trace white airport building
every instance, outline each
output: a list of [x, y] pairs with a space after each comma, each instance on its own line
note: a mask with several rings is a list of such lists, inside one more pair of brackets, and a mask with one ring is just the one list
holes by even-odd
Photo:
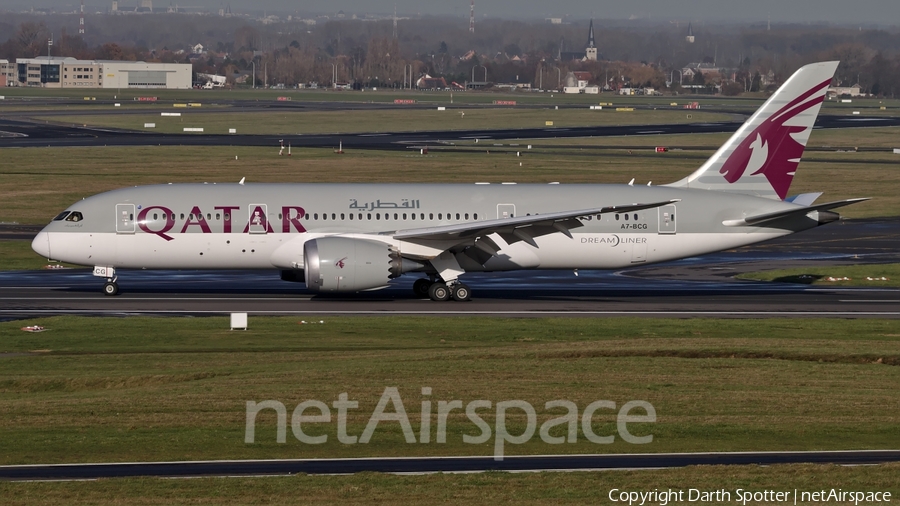
[[8, 83], [14, 85], [53, 88], [115, 88], [124, 89], [135, 88], [188, 89], [192, 87], [192, 66], [188, 64], [160, 63], [108, 60], [80, 60], [69, 57], [16, 58], [14, 83]]

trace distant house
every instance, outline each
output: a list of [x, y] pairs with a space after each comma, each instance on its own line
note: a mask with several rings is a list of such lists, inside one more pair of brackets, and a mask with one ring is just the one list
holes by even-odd
[[853, 86], [847, 87], [829, 87], [827, 91], [827, 95], [832, 97], [849, 96], [853, 97], [857, 97], [862, 95], [861, 90], [861, 86], [858, 84], [854, 84]]
[[590, 72], [580, 71], [575, 71], [571, 72], [568, 72], [566, 76], [566, 87], [576, 87], [583, 88], [587, 86], [589, 82], [592, 78], [592, 74]]
[[590, 82], [593, 76], [590, 72], [578, 71], [567, 72], [565, 79], [565, 85], [563, 89], [563, 93], [592, 94], [599, 94], [599, 87], [595, 85], [591, 87]]
[[702, 74], [705, 76], [711, 74], [720, 74], [722, 69], [713, 63], [692, 63], [682, 69], [682, 75], [686, 78], [692, 78], [697, 74]]
[[201, 44], [199, 43], [191, 47], [191, 52], [195, 54], [203, 54], [205, 51], [205, 47]]
[[444, 89], [448, 88], [446, 81], [443, 77], [432, 77], [426, 74], [416, 81], [417, 88], [422, 89]]

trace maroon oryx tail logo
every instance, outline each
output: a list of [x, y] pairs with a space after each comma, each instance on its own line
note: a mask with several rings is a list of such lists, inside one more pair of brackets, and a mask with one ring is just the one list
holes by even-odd
[[818, 94], [831, 83], [829, 79], [807, 91], [774, 113], [743, 139], [719, 171], [729, 183], [737, 183], [749, 168], [751, 175], [763, 174], [782, 201], [786, 196], [805, 146], [793, 138], [793, 134], [798, 134], [813, 126], [812, 124], [798, 126], [785, 124], [801, 113], [823, 102], [825, 93]]
[[335, 262], [335, 266], [342, 269], [345, 267], [345, 261], [349, 258], [347, 257], [342, 257], [344, 258], [338, 260]]

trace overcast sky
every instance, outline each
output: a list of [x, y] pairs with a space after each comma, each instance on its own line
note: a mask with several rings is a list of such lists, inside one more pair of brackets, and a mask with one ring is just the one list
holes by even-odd
[[[751, 22], [765, 21], [770, 17], [773, 22], [827, 22], [843, 24], [863, 23], [884, 26], [900, 26], [900, 0], [615, 0], [476, 0], [476, 17], [524, 18], [567, 17], [580, 20], [591, 17], [598, 19], [626, 19], [634, 17], [660, 21], [676, 20], [681, 21], [720, 20]], [[174, 4], [206, 7], [214, 12], [230, 4], [233, 11], [240, 12], [266, 10], [288, 12], [319, 13], [333, 13], [343, 9], [347, 14], [390, 13], [396, 4], [398, 15], [430, 14], [468, 17], [469, 0], [164, 0], [154, 0], [154, 8], [159, 9]], [[60, 9], [77, 6], [78, 0], [1, 0], [0, 8], [50, 7]], [[88, 12], [108, 9], [112, 0], [85, 0]], [[119, 9], [133, 7], [140, 0], [119, 0]]]

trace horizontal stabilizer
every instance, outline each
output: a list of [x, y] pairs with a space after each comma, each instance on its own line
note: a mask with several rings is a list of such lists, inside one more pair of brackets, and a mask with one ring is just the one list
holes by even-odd
[[868, 200], [870, 198], [856, 198], [839, 201], [837, 201], [806, 207], [800, 207], [738, 219], [722, 221], [723, 225], [731, 227], [744, 226], [752, 226], [788, 217], [797, 216], [802, 216], [815, 211], [825, 211]]
[[804, 206], [811, 206], [824, 192], [816, 192], [814, 193], [805, 193], [801, 194], [785, 199], [785, 202], [789, 202], [797, 205]]

